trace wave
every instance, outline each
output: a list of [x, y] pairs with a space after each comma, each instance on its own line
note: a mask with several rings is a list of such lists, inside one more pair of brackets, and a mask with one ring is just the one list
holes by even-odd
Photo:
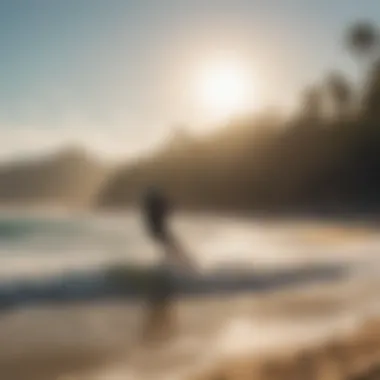
[[0, 239], [13, 240], [23, 239], [38, 234], [45, 234], [43, 235], [54, 233], [62, 235], [63, 234], [67, 235], [68, 234], [79, 233], [78, 228], [80, 228], [81, 224], [71, 220], [64, 220], [41, 218], [42, 219], [30, 218], [21, 218], [15, 217], [11, 218], [7, 217], [6, 218], [2, 217], [0, 220]]
[[[147, 267], [132, 265], [112, 266], [102, 270], [73, 273], [42, 280], [14, 281], [0, 283], [0, 309], [8, 309], [32, 304], [86, 301], [117, 298], [127, 300], [145, 297], [154, 289], [161, 286], [160, 281], [167, 280], [160, 267]], [[316, 282], [336, 281], [345, 277], [349, 274], [348, 268], [336, 265], [319, 265], [314, 267], [304, 268], [294, 268], [290, 270], [276, 270], [271, 272], [238, 274], [233, 272], [213, 273], [206, 275], [179, 272], [173, 273], [172, 282], [173, 286], [172, 291], [177, 296], [200, 296], [229, 294], [234, 293], [267, 291], [285, 287]]]

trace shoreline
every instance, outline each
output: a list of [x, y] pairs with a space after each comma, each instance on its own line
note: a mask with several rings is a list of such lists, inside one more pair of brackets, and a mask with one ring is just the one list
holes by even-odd
[[247, 379], [268, 380], [287, 380], [298, 379], [307, 380], [311, 379], [316, 380], [340, 380], [359, 379], [378, 380], [380, 368], [380, 316], [362, 323], [359, 327], [344, 335], [330, 338], [321, 344], [317, 344], [307, 347], [289, 348], [286, 352], [252, 356], [253, 355], [244, 355], [239, 358], [224, 359], [224, 363], [219, 363], [213, 368], [186, 378], [186, 380], [208, 380], [219, 379], [240, 380]]
[[[69, 305], [61, 307], [46, 307], [12, 311], [0, 317], [0, 338], [3, 343], [0, 353], [0, 373], [13, 380], [50, 380], [67, 374], [76, 380], [97, 380], [106, 378], [116, 371], [120, 376], [126, 372], [131, 371], [136, 373], [135, 378], [152, 379], [153, 373], [161, 371], [157, 379], [168, 379], [167, 372], [181, 370], [178, 366], [193, 364], [194, 369], [202, 370], [200, 377], [190, 377], [194, 372], [190, 370], [179, 377], [173, 377], [180, 380], [199, 379], [206, 380], [213, 379], [243, 380], [242, 374], [264, 367], [277, 368], [281, 363], [289, 373], [302, 357], [324, 347], [325, 341], [338, 342], [350, 335], [362, 321], [375, 320], [373, 314], [361, 315], [363, 298], [371, 305], [376, 296], [370, 288], [358, 291], [356, 286], [344, 284], [328, 285], [312, 286], [290, 292], [285, 290], [269, 294], [233, 297], [225, 299], [186, 300], [178, 303], [179, 325], [172, 339], [152, 348], [139, 348], [139, 335], [145, 313], [143, 304], [128, 305], [115, 302]], [[195, 346], [185, 348], [188, 337], [198, 340]], [[377, 322], [378, 337], [380, 346], [380, 322]], [[131, 354], [137, 351], [137, 357], [131, 361]], [[264, 377], [269, 380], [283, 379], [279, 377]], [[283, 378], [292, 380], [298, 377]]]

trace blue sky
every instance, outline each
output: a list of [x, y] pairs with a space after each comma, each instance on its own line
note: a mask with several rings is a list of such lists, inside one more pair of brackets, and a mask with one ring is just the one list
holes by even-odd
[[343, 33], [349, 22], [364, 19], [380, 24], [380, 2], [376, 0], [115, 0], [0, 0], [0, 44], [2, 51], [0, 62], [0, 140], [2, 155], [15, 155], [49, 149], [68, 142], [83, 142], [104, 153], [127, 155], [151, 145], [163, 138], [174, 124], [202, 125], [202, 117], [188, 90], [191, 73], [198, 62], [218, 51], [232, 50], [246, 60], [260, 81], [260, 96], [264, 105], [290, 106], [304, 86], [318, 80], [331, 69], [339, 68], [351, 75], [355, 75], [357, 67], [342, 45]]

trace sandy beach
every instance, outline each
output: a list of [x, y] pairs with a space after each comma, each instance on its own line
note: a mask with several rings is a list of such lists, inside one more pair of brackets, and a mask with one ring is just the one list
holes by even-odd
[[250, 379], [285, 380], [296, 379], [363, 380], [376, 380], [380, 378], [380, 319], [373, 319], [367, 321], [349, 334], [339, 338], [331, 338], [324, 343], [313, 347], [300, 347], [293, 349], [285, 350], [281, 353], [252, 357], [242, 357], [238, 359], [229, 360], [217, 366], [212, 370], [190, 378], [194, 380], [208, 380], [222, 379], [237, 380]]
[[62, 307], [27, 309], [3, 314], [0, 319], [0, 374], [10, 380], [51, 380], [55, 379], [86, 380], [117, 379], [245, 379], [254, 374], [264, 379], [290, 379], [305, 370], [304, 365], [309, 360], [322, 370], [328, 363], [332, 375], [338, 370], [345, 375], [364, 370], [375, 364], [380, 352], [380, 322], [377, 318], [376, 288], [367, 286], [361, 287], [346, 282], [335, 285], [315, 285], [292, 291], [279, 291], [263, 295], [183, 301], [176, 305], [179, 323], [171, 332], [168, 338], [157, 342], [142, 343], [140, 335], [144, 316], [143, 304], [126, 305], [114, 303], [71, 305]]

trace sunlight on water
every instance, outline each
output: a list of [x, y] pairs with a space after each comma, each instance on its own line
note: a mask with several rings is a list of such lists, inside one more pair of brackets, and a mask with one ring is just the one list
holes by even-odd
[[[69, 270], [103, 266], [113, 262], [148, 263], [157, 260], [155, 248], [144, 234], [139, 217], [128, 215], [123, 218], [117, 217], [77, 218], [63, 217], [50, 220], [14, 217], [11, 225], [7, 224], [8, 218], [0, 219], [0, 276], [25, 275], [40, 275]], [[363, 244], [363, 232], [358, 234], [355, 242], [355, 233], [341, 233], [340, 244], [336, 235], [332, 243], [325, 228], [326, 239], [319, 238], [319, 244], [312, 244], [303, 238], [302, 228], [298, 230], [299, 226], [269, 225], [259, 223], [237, 222], [230, 223], [223, 219], [204, 218], [195, 224], [182, 218], [175, 225], [175, 229], [189, 251], [198, 261], [199, 265], [207, 269], [233, 266], [237, 269], [251, 267], [261, 268], [315, 261], [341, 260], [341, 256], [357, 258], [357, 252], [360, 248], [362, 255], [371, 254], [380, 247], [377, 236], [365, 235], [365, 244]]]

